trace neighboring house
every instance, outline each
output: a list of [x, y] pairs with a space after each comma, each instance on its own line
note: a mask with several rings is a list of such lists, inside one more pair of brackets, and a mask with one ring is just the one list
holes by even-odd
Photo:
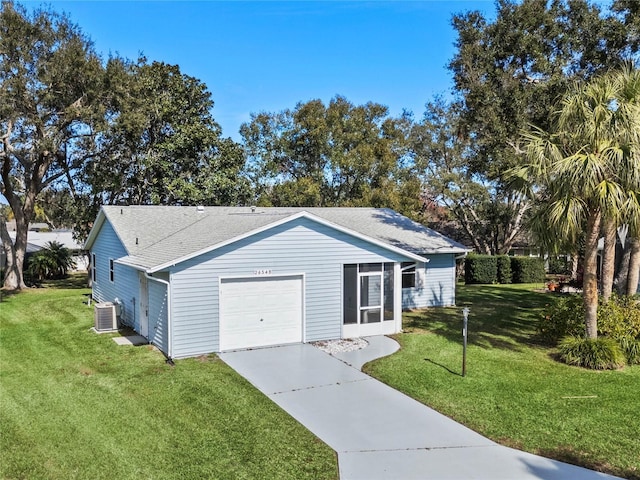
[[306, 208], [106, 206], [101, 209], [85, 245], [92, 258], [93, 297], [95, 301], [119, 303], [121, 321], [132, 327], [172, 359], [229, 350], [281, 344], [394, 333], [401, 331], [401, 309], [453, 305], [455, 301], [455, 258], [467, 253], [465, 247], [391, 210], [367, 208]]
[[[76, 266], [74, 270], [79, 271], [86, 271], [88, 267], [88, 257], [83, 251], [83, 246], [73, 238], [73, 232], [69, 230], [64, 230], [44, 231], [38, 227], [41, 224], [30, 224], [30, 229], [27, 235], [27, 243], [25, 265], [27, 265], [28, 257], [38, 251], [48, 246], [49, 242], [58, 242], [71, 251], [72, 258]], [[0, 244], [0, 268], [4, 268], [6, 259], [4, 249]], [[15, 241], [16, 234], [15, 229], [9, 229], [9, 235], [13, 243]], [[10, 226], [8, 221], [8, 228]]]
[[[34, 223], [29, 223], [29, 231], [33, 231], [37, 232], [44, 231], [50, 231], [50, 227], [47, 223], [39, 222]], [[11, 220], [6, 222], [7, 230], [9, 232], [16, 232], [16, 224], [15, 220]]]

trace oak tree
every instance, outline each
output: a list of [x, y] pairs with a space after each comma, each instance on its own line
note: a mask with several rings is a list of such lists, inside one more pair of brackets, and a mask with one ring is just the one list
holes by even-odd
[[38, 196], [45, 189], [72, 174], [85, 160], [84, 152], [78, 146], [87, 135], [92, 135], [93, 121], [103, 115], [102, 82], [104, 73], [101, 61], [88, 38], [65, 16], [50, 10], [39, 9], [29, 13], [25, 8], [10, 1], [3, 1], [0, 10], [0, 157], [2, 161], [0, 191], [8, 201], [16, 222], [15, 244], [8, 241], [5, 221], [0, 223], [4, 248], [8, 252], [4, 286], [13, 289], [24, 287], [23, 270], [29, 222], [33, 219]]

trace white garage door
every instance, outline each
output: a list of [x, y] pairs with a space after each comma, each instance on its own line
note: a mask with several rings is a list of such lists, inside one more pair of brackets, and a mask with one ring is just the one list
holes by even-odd
[[283, 277], [228, 279], [222, 279], [220, 291], [220, 351], [297, 342], [302, 342], [302, 319], [303, 315], [302, 296], [302, 276], [287, 276]]

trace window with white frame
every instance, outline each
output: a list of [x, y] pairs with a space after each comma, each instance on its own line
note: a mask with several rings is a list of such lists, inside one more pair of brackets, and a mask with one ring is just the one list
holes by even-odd
[[401, 266], [402, 280], [402, 288], [415, 288], [416, 284], [416, 277], [417, 271], [415, 262], [402, 262]]
[[113, 259], [109, 259], [109, 276], [110, 282], [114, 282], [114, 261]]
[[92, 282], [96, 282], [97, 280], [97, 271], [96, 254], [92, 252], [91, 257], [91, 278]]

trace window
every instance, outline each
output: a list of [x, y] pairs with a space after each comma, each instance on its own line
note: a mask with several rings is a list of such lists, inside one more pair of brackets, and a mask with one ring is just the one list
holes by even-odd
[[401, 264], [402, 278], [402, 288], [415, 288], [416, 284], [416, 263], [412, 262], [404, 262]]
[[97, 280], [97, 273], [96, 254], [92, 252], [91, 257], [91, 278], [92, 282], [96, 282]]
[[109, 259], [109, 276], [110, 282], [114, 282], [114, 261], [113, 259]]
[[353, 264], [351, 265], [344, 265], [343, 283], [344, 287], [343, 293], [344, 299], [344, 318], [343, 320], [345, 324], [358, 324], [359, 306], [357, 295], [358, 269], [357, 265]]

